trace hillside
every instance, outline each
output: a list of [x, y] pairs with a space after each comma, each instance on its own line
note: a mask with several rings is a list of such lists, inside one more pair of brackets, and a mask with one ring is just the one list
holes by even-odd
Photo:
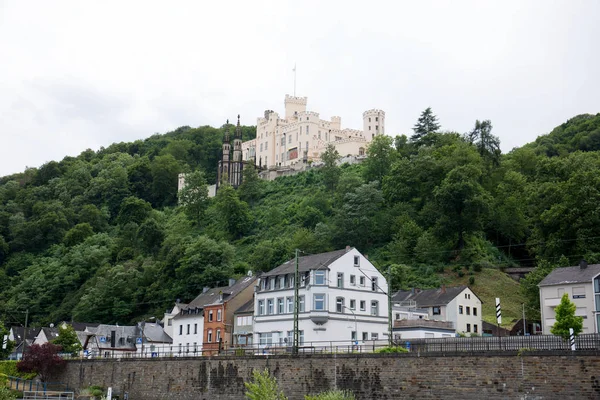
[[[489, 318], [494, 296], [504, 298], [506, 320], [520, 317], [520, 306], [525, 297], [530, 315], [535, 316], [535, 281], [529, 282], [521, 297], [517, 283], [507, 281], [498, 269], [504, 266], [535, 265], [549, 266], [575, 264], [582, 256], [595, 263], [600, 260], [600, 212], [600, 154], [597, 150], [570, 152], [569, 148], [554, 157], [529, 145], [502, 156], [498, 150], [499, 140], [482, 124], [469, 134], [431, 133], [417, 139], [378, 137], [369, 148], [367, 160], [359, 165], [337, 167], [333, 164], [272, 182], [261, 181], [252, 169], [245, 170], [245, 183], [237, 190], [225, 186], [214, 199], [206, 199], [206, 184], [214, 181], [223, 128], [185, 128], [137, 142], [115, 144], [97, 152], [89, 151], [0, 179], [0, 314], [6, 323], [20, 323], [27, 308], [34, 325], [70, 319], [110, 323], [128, 323], [144, 317], [159, 316], [177, 299], [190, 300], [205, 286], [213, 286], [248, 270], [265, 271], [292, 257], [295, 247], [309, 254], [353, 245], [366, 254], [383, 271], [392, 270], [392, 288], [428, 287], [465, 282], [473, 275], [476, 290], [485, 300], [484, 317]], [[590, 123], [599, 116], [572, 119], [559, 128], [582, 141], [596, 134]], [[177, 206], [177, 173], [200, 171], [190, 176], [190, 190], [184, 193], [185, 206]], [[244, 139], [254, 136], [254, 127], [244, 127]]]

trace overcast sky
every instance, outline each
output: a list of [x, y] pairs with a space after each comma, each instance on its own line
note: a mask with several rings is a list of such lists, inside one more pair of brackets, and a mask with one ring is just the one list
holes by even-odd
[[308, 109], [320, 112], [322, 118], [341, 115], [342, 127], [362, 128], [362, 111], [373, 108], [386, 110], [387, 134], [409, 134], [421, 111], [430, 105], [445, 129], [466, 133], [477, 119], [490, 119], [505, 152], [535, 139], [578, 113], [600, 113], [600, 1], [505, 1], [263, 1], [52, 1], [0, 0], [0, 177], [48, 162], [116, 142], [137, 140], [182, 126], [219, 125], [241, 113], [243, 125], [253, 125], [266, 108], [283, 113], [284, 94], [293, 92], [293, 65], [297, 62], [297, 96], [308, 96]]

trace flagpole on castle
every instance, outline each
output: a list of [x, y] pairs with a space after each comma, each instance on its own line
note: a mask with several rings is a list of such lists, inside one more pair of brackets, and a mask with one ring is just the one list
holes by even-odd
[[296, 62], [293, 69], [294, 75], [294, 98], [296, 95]]

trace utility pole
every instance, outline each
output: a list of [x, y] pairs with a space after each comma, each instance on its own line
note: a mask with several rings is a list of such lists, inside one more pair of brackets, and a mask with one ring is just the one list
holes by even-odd
[[25, 312], [25, 325], [24, 329], [23, 346], [23, 352], [22, 357], [24, 357], [27, 343], [27, 337], [28, 319], [28, 312], [29, 314], [28, 308]]
[[299, 288], [299, 273], [298, 258], [299, 250], [295, 248], [295, 263], [294, 286], [294, 311], [293, 334], [293, 343], [292, 354], [298, 354], [299, 344]]
[[387, 292], [388, 298], [388, 343], [391, 348], [393, 344], [392, 331], [392, 299], [391, 290], [392, 292], [391, 283], [391, 263], [388, 267], [388, 288]]
[[523, 303], [523, 324], [524, 334], [522, 335], [526, 336], [527, 334], [527, 329], [525, 313], [525, 303]]

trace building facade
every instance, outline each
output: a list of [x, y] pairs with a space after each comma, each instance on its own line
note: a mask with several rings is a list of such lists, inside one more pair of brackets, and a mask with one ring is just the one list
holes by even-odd
[[482, 334], [482, 303], [478, 296], [467, 286], [454, 287], [447, 287], [443, 286], [437, 289], [402, 291], [397, 292], [393, 297], [394, 303], [400, 303], [410, 301], [414, 301], [417, 308], [427, 309], [428, 313], [428, 319], [439, 321], [448, 321], [452, 323], [456, 333], [463, 334]]
[[341, 156], [352, 155], [366, 155], [366, 149], [375, 136], [385, 134], [385, 112], [376, 108], [363, 112], [363, 129], [342, 129], [340, 117], [334, 116], [329, 120], [321, 119], [319, 113], [312, 111], [307, 111], [307, 97], [297, 97], [286, 95], [284, 100], [285, 116], [281, 117], [277, 112], [270, 110], [264, 111], [264, 116], [257, 119], [257, 125], [256, 138], [242, 143], [241, 147], [244, 161], [254, 160], [258, 166], [265, 168], [284, 167], [292, 167], [307, 164], [314, 161], [319, 161], [328, 144], [332, 144], [337, 149]]
[[571, 301], [577, 306], [575, 315], [583, 318], [583, 333], [598, 333], [600, 325], [600, 264], [587, 265], [586, 261], [582, 261], [579, 266], [559, 268], [554, 270], [539, 283], [542, 329], [544, 334], [551, 334], [550, 330], [556, 321], [555, 316], [555, 308], [560, 304], [562, 296], [566, 293]]
[[[299, 282], [299, 346], [316, 345], [325, 342], [349, 343], [358, 341], [363, 344], [367, 341], [387, 340], [388, 329], [387, 296], [388, 285], [383, 275], [354, 247], [341, 250], [298, 258]], [[295, 260], [293, 259], [260, 276], [255, 296], [254, 311], [254, 343], [262, 347], [289, 346], [293, 345]]]

